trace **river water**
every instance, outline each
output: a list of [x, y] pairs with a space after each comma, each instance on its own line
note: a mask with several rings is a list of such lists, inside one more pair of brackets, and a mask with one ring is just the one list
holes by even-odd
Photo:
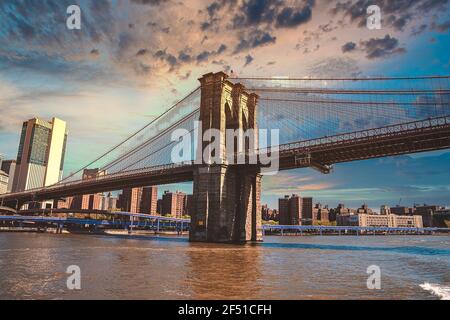
[[[263, 244], [243, 246], [189, 243], [186, 238], [164, 237], [145, 237], [20, 233], [0, 233], [0, 299], [450, 299], [450, 236], [342, 236], [266, 237]], [[81, 271], [81, 290], [68, 290], [66, 268], [71, 265], [78, 265]], [[381, 273], [381, 290], [368, 290], [367, 285], [367, 268], [371, 265], [379, 266]]]

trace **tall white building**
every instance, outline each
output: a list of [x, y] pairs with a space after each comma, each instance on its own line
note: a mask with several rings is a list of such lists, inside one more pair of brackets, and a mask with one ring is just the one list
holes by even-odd
[[23, 123], [13, 183], [12, 188], [12, 192], [17, 192], [51, 185], [56, 183], [61, 180], [63, 172], [63, 168], [67, 137], [67, 133], [66, 122], [54, 117], [50, 122], [34, 118]]

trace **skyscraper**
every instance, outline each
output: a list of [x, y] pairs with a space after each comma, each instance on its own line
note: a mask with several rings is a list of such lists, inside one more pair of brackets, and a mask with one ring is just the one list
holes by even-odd
[[141, 205], [143, 192], [143, 188], [125, 188], [127, 189], [123, 189], [122, 194], [120, 198], [121, 209], [124, 211], [132, 213], [141, 213]]
[[54, 118], [49, 122], [37, 118], [33, 118], [23, 123], [16, 165], [16, 169], [12, 189], [13, 193], [31, 189], [51, 185], [58, 182], [62, 177], [64, 160], [67, 138], [67, 132], [66, 123], [60, 119]]
[[141, 208], [141, 212], [147, 214], [156, 215], [157, 213], [157, 187], [155, 186], [149, 186], [151, 187], [147, 187], [143, 188], [141, 204], [140, 206]]
[[157, 186], [151, 186], [147, 187], [131, 188], [123, 189], [122, 193], [120, 197], [120, 205], [122, 210], [127, 212], [134, 213], [140, 213], [156, 215], [157, 211]]
[[162, 197], [162, 215], [170, 215], [174, 217], [179, 218], [186, 214], [186, 194], [178, 191], [174, 192], [165, 191]]
[[7, 188], [6, 192], [8, 192], [8, 193], [12, 191], [12, 188], [14, 177], [16, 166], [16, 161], [14, 160], [6, 160], [2, 162], [1, 166], [1, 170], [5, 172], [5, 173], [9, 175], [9, 179]]
[[289, 206], [289, 197], [287, 194], [284, 198], [280, 198], [278, 201], [279, 219], [280, 226], [281, 225], [290, 225], [291, 223], [290, 213]]

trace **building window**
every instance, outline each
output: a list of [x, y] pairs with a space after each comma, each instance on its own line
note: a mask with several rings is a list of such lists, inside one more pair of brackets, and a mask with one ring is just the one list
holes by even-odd
[[47, 158], [50, 141], [51, 133], [50, 129], [37, 124], [35, 124], [32, 131], [31, 146], [31, 150], [29, 153], [28, 162], [34, 164], [45, 166], [47, 163]]
[[23, 155], [23, 149], [25, 141], [27, 128], [27, 122], [23, 123], [23, 124], [20, 141], [18, 152], [17, 160], [17, 164], [21, 164], [21, 162]]

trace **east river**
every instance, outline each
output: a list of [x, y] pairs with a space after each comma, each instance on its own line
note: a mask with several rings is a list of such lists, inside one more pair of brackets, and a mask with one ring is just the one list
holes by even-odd
[[[450, 299], [450, 236], [342, 236], [266, 237], [263, 244], [245, 246], [189, 243], [186, 238], [166, 237], [112, 236], [22, 233], [0, 233], [0, 299]], [[81, 290], [69, 290], [66, 283], [68, 276], [66, 269], [73, 264], [80, 267]], [[367, 288], [367, 268], [372, 265], [379, 266], [381, 290]]]

